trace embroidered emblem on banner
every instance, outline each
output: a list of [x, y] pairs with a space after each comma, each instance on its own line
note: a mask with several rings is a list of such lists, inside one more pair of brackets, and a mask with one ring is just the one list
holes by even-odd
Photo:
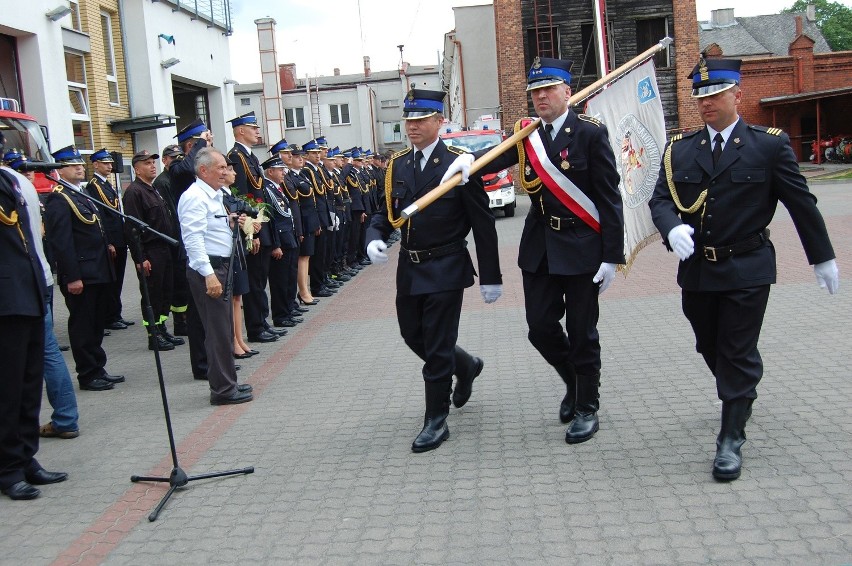
[[649, 200], [654, 188], [660, 166], [660, 150], [650, 131], [634, 114], [628, 114], [619, 123], [616, 129], [618, 137], [621, 141], [621, 148], [618, 161], [619, 171], [621, 178], [619, 186], [625, 206], [633, 209], [643, 205]]
[[657, 98], [657, 94], [654, 88], [650, 77], [646, 77], [639, 81], [637, 87], [637, 93], [640, 104], [645, 104]]

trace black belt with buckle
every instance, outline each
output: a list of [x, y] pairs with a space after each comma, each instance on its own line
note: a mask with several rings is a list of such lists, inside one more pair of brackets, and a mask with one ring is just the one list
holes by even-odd
[[467, 245], [467, 240], [462, 240], [434, 248], [425, 250], [410, 250], [403, 248], [404, 255], [407, 255], [412, 263], [420, 263], [426, 260], [433, 259], [454, 253], [466, 249]]
[[220, 267], [230, 265], [231, 257], [215, 256], [208, 256], [211, 266], [215, 269]]
[[544, 219], [544, 220], [549, 227], [555, 231], [559, 231], [565, 228], [576, 226], [578, 222], [583, 222], [578, 216], [562, 217], [546, 214], [542, 214], [542, 212], [533, 206], [531, 209], [533, 216]]
[[769, 238], [770, 233], [769, 228], [765, 230], [737, 243], [728, 245], [712, 247], [707, 245], [703, 247], [704, 258], [711, 262], [715, 262], [722, 259], [754, 250], [762, 246]]

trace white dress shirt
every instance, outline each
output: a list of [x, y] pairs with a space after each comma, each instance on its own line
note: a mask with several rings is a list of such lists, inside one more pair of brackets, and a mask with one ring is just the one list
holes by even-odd
[[737, 116], [737, 120], [721, 131], [718, 132], [709, 125], [706, 126], [710, 137], [711, 143], [711, 152], [713, 148], [712, 144], [716, 134], [719, 133], [722, 137], [722, 148], [723, 150], [733, 130], [739, 121], [739, 116]]
[[[551, 138], [551, 142], [555, 138], [564, 123], [567, 118], [570, 108], [561, 115], [555, 119], [551, 124], [554, 127], [550, 134]], [[544, 124], [547, 125], [547, 123], [543, 121]]]
[[196, 180], [180, 198], [177, 211], [183, 240], [187, 253], [189, 267], [206, 276], [214, 273], [208, 256], [230, 257], [233, 243], [233, 233], [227, 217], [228, 213], [223, 204], [223, 194], [221, 190], [214, 189], [197, 177]]
[[[419, 150], [422, 152], [423, 156], [420, 162], [420, 170], [423, 171], [428, 163], [431, 155], [438, 143], [440, 137], [437, 138], [430, 144], [424, 148]], [[415, 152], [419, 149], [415, 146], [414, 148]]]

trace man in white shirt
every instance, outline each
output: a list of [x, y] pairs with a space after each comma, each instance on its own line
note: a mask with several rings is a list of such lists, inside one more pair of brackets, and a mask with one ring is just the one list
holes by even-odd
[[[231, 222], [235, 215], [229, 215], [224, 206], [222, 191], [227, 165], [223, 154], [212, 148], [204, 148], [195, 155], [196, 180], [180, 198], [177, 209], [182, 236], [188, 257], [187, 276], [188, 284], [205, 331], [205, 346], [208, 362], [207, 375], [210, 387], [210, 401], [212, 405], [238, 404], [253, 400], [250, 385], [238, 385], [233, 356], [233, 323], [230, 290], [225, 288], [231, 266], [234, 237]], [[244, 214], [240, 219], [241, 224], [245, 219]]]

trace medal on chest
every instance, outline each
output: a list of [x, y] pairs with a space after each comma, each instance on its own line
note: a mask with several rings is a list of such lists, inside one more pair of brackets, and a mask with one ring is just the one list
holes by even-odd
[[564, 171], [570, 170], [570, 164], [567, 159], [568, 154], [567, 149], [563, 149], [560, 153], [561, 162], [559, 167]]

